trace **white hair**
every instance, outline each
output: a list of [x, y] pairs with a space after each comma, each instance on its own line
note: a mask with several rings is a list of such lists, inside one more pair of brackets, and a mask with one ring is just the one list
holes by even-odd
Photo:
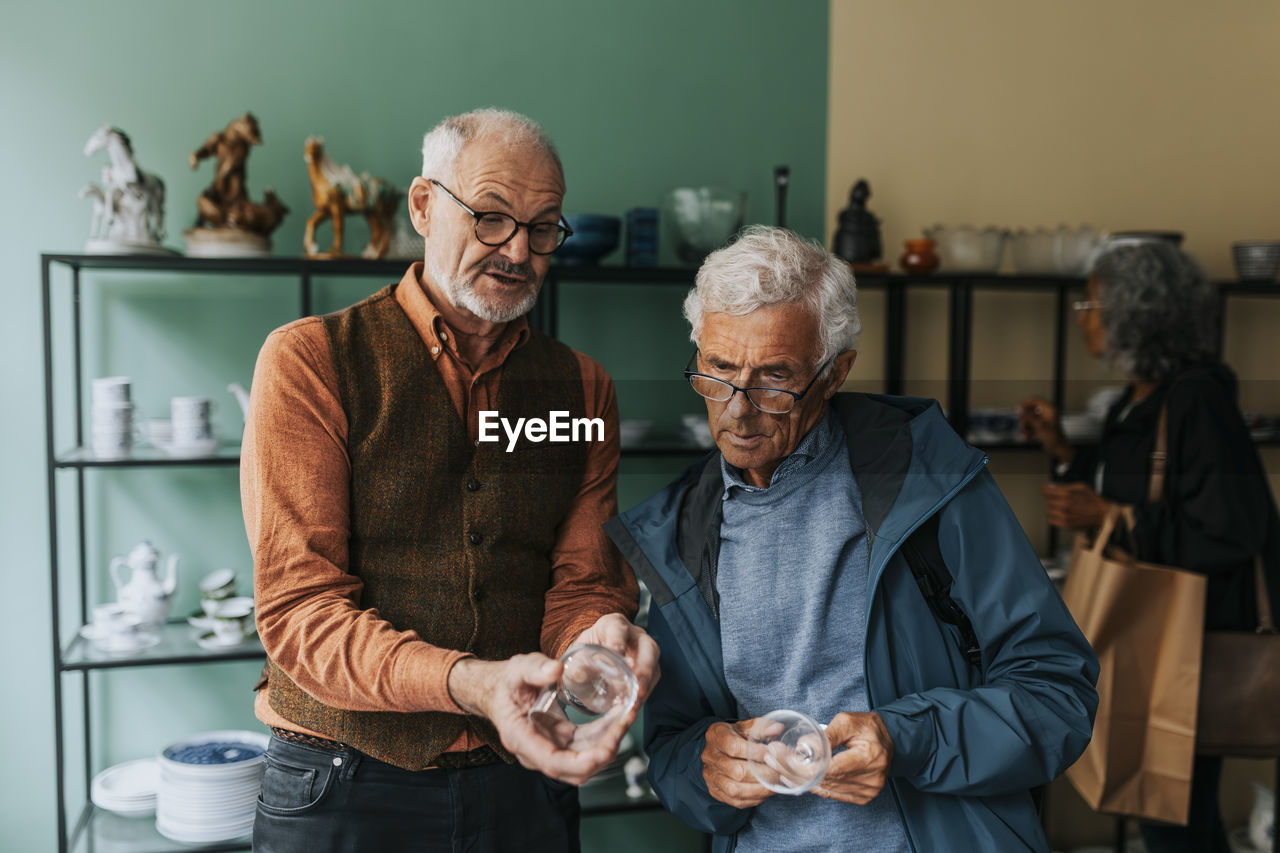
[[698, 345], [704, 312], [714, 312], [743, 316], [768, 305], [796, 303], [806, 306], [818, 320], [823, 352], [814, 367], [828, 364], [837, 354], [856, 348], [861, 331], [855, 280], [850, 266], [815, 242], [806, 240], [784, 228], [756, 225], [744, 229], [735, 241], [709, 255], [697, 273], [694, 287], [684, 301], [683, 312], [691, 327], [691, 341]]
[[552, 160], [563, 182], [563, 167], [557, 151], [542, 127], [535, 121], [515, 112], [496, 108], [483, 108], [445, 118], [424, 135], [422, 146], [423, 163], [422, 178], [439, 180], [447, 185], [455, 181], [455, 165], [465, 146], [477, 137], [496, 138], [505, 149], [528, 148], [540, 151]]

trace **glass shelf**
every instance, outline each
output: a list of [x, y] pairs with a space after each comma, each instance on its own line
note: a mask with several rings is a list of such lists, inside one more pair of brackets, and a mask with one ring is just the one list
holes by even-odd
[[262, 660], [266, 655], [256, 633], [239, 645], [228, 648], [207, 649], [199, 645], [196, 638], [201, 632], [184, 621], [171, 621], [160, 627], [160, 642], [151, 647], [124, 654], [106, 652], [98, 649], [89, 641], [78, 635], [65, 647], [59, 665], [59, 670], [68, 671], [243, 660]]
[[76, 853], [101, 853], [105, 851], [128, 851], [132, 853], [189, 853], [195, 849], [203, 853], [222, 853], [226, 851], [247, 851], [251, 849], [251, 839], [247, 837], [221, 843], [192, 845], [173, 841], [158, 833], [154, 816], [132, 818], [120, 816], [89, 804], [82, 818], [83, 827], [74, 838], [70, 849]]
[[54, 466], [60, 468], [129, 468], [138, 467], [217, 466], [238, 465], [242, 445], [238, 443], [225, 443], [209, 454], [198, 456], [180, 456], [149, 446], [134, 447], [126, 457], [106, 459], [96, 457], [91, 448], [75, 447], [58, 454], [54, 461]]

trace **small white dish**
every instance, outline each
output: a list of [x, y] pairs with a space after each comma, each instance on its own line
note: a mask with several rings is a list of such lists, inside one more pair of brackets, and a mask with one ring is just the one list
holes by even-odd
[[177, 458], [198, 458], [212, 455], [220, 448], [220, 442], [216, 438], [194, 443], [181, 445], [169, 443], [157, 444], [160, 449], [169, 456]]
[[82, 626], [79, 632], [80, 636], [90, 641], [94, 648], [112, 654], [127, 654], [155, 646], [160, 642], [159, 634], [147, 631], [138, 631], [130, 633], [104, 632], [93, 624]]
[[145, 817], [155, 813], [157, 794], [160, 782], [160, 771], [158, 762], [153, 757], [124, 762], [105, 769], [93, 778], [90, 790], [90, 798], [94, 805], [125, 817]]
[[213, 630], [214, 620], [210, 617], [200, 614], [192, 614], [187, 620], [188, 624], [202, 633], [210, 632]]
[[[213, 571], [203, 577], [199, 583], [202, 595], [209, 595], [213, 597], [219, 597], [215, 594], [234, 589], [235, 582], [235, 570], [228, 568], [221, 568]], [[225, 594], [221, 597], [230, 597]]]
[[196, 637], [196, 643], [206, 650], [222, 650], [240, 647], [251, 639], [255, 632], [250, 629], [238, 639], [225, 640], [211, 631], [200, 635]]

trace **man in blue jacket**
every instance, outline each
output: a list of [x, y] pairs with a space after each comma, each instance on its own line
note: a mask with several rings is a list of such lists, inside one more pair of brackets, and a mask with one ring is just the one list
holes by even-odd
[[[653, 597], [648, 629], [660, 646], [662, 676], [645, 709], [645, 735], [650, 780], [664, 805], [691, 825], [714, 835], [716, 851], [982, 851], [1049, 850], [1028, 789], [1050, 782], [1077, 758], [1089, 741], [1096, 702], [1097, 661], [1050, 582], [978, 452], [954, 434], [934, 401], [837, 392], [854, 362], [860, 329], [853, 276], [845, 263], [783, 229], [756, 227], [706, 260], [684, 307], [697, 348], [685, 374], [705, 402], [717, 450], [663, 490], [606, 526]], [[830, 768], [811, 794], [787, 797], [764, 788], [749, 769], [747, 732], [754, 718], [787, 707], [825, 723], [834, 753]]]

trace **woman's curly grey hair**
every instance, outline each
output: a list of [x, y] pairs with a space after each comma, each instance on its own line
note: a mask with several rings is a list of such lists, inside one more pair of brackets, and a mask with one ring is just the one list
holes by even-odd
[[1096, 260], [1092, 270], [1099, 292], [1101, 318], [1106, 334], [1106, 349], [1133, 376], [1141, 380], [1159, 381], [1176, 374], [1185, 364], [1217, 360], [1221, 303], [1217, 290], [1191, 258], [1167, 241], [1154, 241], [1120, 245], [1105, 251]]
[[497, 138], [506, 149], [529, 147], [544, 153], [552, 160], [563, 182], [564, 176], [562, 163], [555, 147], [542, 127], [536, 122], [521, 114], [496, 108], [483, 108], [445, 118], [424, 135], [422, 146], [422, 177], [429, 179], [433, 178], [447, 185], [455, 180], [455, 166], [459, 156], [467, 144], [480, 135], [490, 138]]
[[819, 243], [806, 240], [784, 228], [756, 225], [744, 229], [735, 241], [709, 255], [697, 273], [695, 286], [684, 300], [683, 312], [691, 327], [690, 339], [698, 345], [704, 312], [718, 312], [741, 316], [765, 306], [788, 303], [803, 303], [819, 319], [822, 353], [815, 366], [826, 365], [837, 354], [856, 347], [861, 331], [854, 277], [849, 264], [827, 252]]

